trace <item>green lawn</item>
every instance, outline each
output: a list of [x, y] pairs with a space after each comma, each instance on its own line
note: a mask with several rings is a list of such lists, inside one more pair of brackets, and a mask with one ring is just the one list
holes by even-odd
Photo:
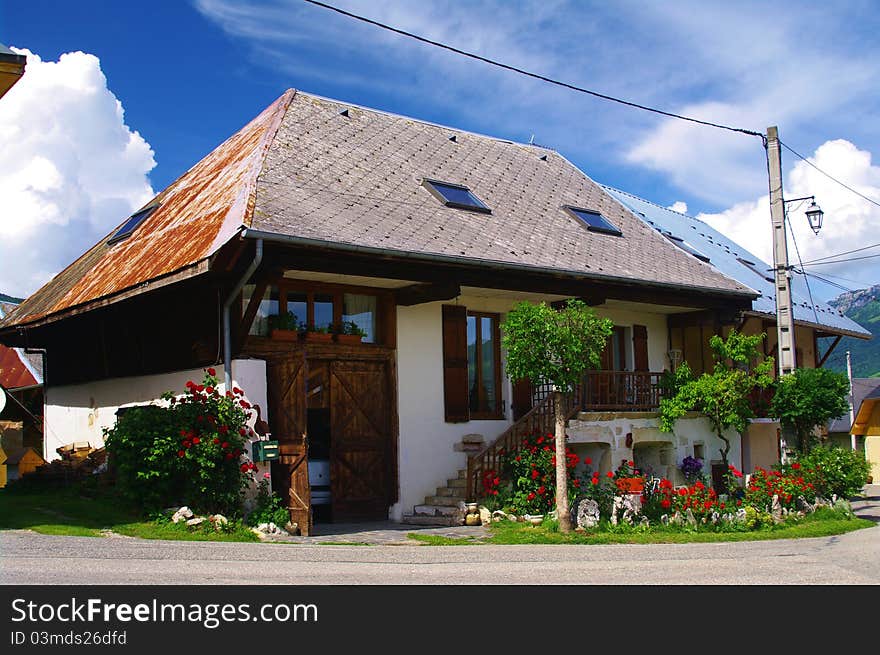
[[620, 528], [616, 531], [574, 532], [563, 534], [555, 530], [555, 526], [533, 526], [521, 523], [501, 522], [493, 524], [490, 529], [490, 536], [482, 539], [470, 538], [451, 538], [433, 535], [409, 534], [410, 538], [428, 545], [469, 545], [486, 544], [505, 545], [528, 544], [536, 545], [577, 544], [591, 545], [612, 544], [704, 543], [821, 537], [836, 535], [876, 526], [873, 522], [865, 519], [824, 516], [808, 517], [795, 524], [788, 524], [746, 532], [690, 532], [658, 526], [644, 532], [636, 528]]
[[42, 534], [96, 537], [108, 536], [110, 532], [121, 535], [149, 539], [204, 541], [259, 541], [258, 537], [247, 528], [239, 526], [229, 532], [218, 532], [206, 524], [204, 529], [192, 529], [182, 524], [175, 524], [165, 521], [151, 521], [145, 519], [113, 497], [101, 494], [82, 495], [80, 491], [72, 489], [27, 493], [11, 492], [3, 488], [0, 492], [0, 529], [28, 529]]

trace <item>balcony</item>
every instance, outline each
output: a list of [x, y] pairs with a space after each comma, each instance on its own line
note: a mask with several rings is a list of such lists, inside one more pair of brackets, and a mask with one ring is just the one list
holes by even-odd
[[660, 383], [663, 373], [640, 371], [590, 371], [585, 374], [584, 380], [577, 390], [578, 405], [582, 411], [655, 411], [659, 409], [662, 392]]

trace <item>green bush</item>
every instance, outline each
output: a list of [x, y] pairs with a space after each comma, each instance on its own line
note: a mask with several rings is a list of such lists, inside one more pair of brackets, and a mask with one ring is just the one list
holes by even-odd
[[187, 381], [185, 394], [178, 399], [169, 392], [163, 395], [164, 403], [126, 409], [113, 428], [105, 430], [105, 442], [110, 464], [114, 470], [119, 491], [143, 511], [152, 512], [171, 506], [187, 505], [197, 512], [236, 515], [240, 512], [241, 492], [251, 478], [249, 473], [257, 467], [251, 462], [240, 462], [245, 441], [252, 432], [245, 426], [250, 414], [250, 407], [239, 388], [222, 395], [217, 391], [217, 380], [213, 369], [207, 369], [203, 385]]
[[259, 482], [258, 491], [254, 508], [247, 517], [247, 524], [250, 526], [256, 526], [262, 523], [274, 523], [281, 528], [289, 522], [289, 511], [284, 505], [282, 499], [276, 494], [270, 490], [268, 479], [265, 478]]
[[818, 447], [813, 449], [807, 454], [800, 457], [797, 461], [803, 466], [812, 470], [810, 480], [814, 486], [817, 494], [829, 498], [834, 494], [842, 498], [848, 498], [858, 494], [866, 483], [870, 470], [870, 466], [862, 453], [839, 447]]

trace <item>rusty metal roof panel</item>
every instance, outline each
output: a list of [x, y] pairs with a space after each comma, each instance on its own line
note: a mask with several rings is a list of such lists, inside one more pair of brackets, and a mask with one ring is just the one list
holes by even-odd
[[34, 376], [27, 365], [23, 360], [21, 350], [14, 348], [9, 348], [0, 344], [0, 386], [11, 390], [24, 387], [30, 387], [35, 386], [41, 383]]
[[6, 327], [27, 323], [111, 296], [144, 283], [188, 268], [210, 257], [242, 227], [250, 225], [255, 203], [256, 179], [262, 167], [267, 150], [294, 94], [294, 90], [289, 90], [241, 130], [218, 147], [143, 207], [159, 202], [159, 208], [151, 214], [126, 238], [111, 245], [107, 243], [119, 227], [16, 308], [0, 325]]

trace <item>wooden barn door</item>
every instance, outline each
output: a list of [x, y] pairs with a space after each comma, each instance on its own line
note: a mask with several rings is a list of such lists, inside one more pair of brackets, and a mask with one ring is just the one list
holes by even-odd
[[272, 471], [277, 493], [288, 498], [288, 507], [291, 521], [297, 523], [304, 536], [312, 533], [312, 519], [310, 503], [310, 489], [308, 471], [308, 446], [306, 430], [306, 390], [307, 368], [304, 355], [299, 354], [267, 362], [267, 371], [270, 414], [270, 426], [273, 437], [279, 441], [279, 459], [273, 465]]
[[387, 361], [333, 361], [330, 366], [331, 442], [331, 482], [332, 510], [334, 521], [387, 519], [391, 497], [393, 442], [389, 387], [390, 381]]

